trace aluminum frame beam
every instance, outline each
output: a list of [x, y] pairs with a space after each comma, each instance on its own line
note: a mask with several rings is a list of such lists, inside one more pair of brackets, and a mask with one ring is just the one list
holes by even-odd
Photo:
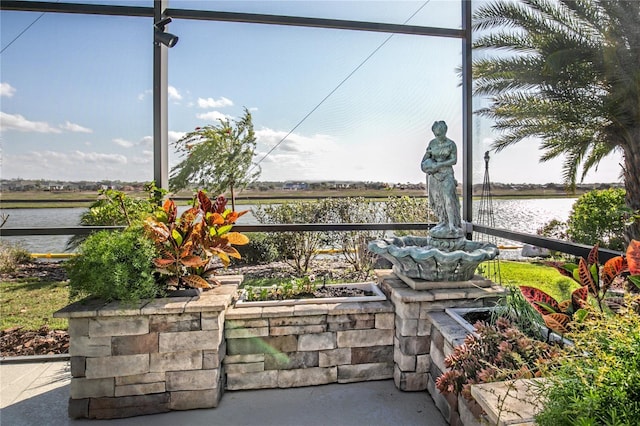
[[[168, 148], [169, 144], [168, 135], [168, 47], [161, 43], [154, 42], [153, 53], [153, 158], [154, 180], [156, 187], [169, 190], [169, 183]], [[169, 0], [154, 0], [154, 22], [158, 22], [162, 19], [167, 16], [165, 11]], [[152, 25], [151, 31], [156, 31]]]
[[[419, 26], [359, 21], [263, 14], [198, 10], [188, 9], [166, 8], [165, 15], [177, 19], [182, 19], [278, 25], [351, 30], [403, 34], [459, 38], [464, 38], [464, 30]], [[142, 17], [154, 17], [154, 8], [149, 7], [118, 6], [76, 3], [63, 3], [11, 0], [3, 0], [0, 4], [0, 10], [32, 11], [37, 12], [85, 14], [112, 15]]]

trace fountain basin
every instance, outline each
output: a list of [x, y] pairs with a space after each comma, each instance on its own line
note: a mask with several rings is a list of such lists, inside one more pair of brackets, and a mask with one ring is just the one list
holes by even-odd
[[451, 239], [445, 239], [429, 237], [405, 236], [371, 241], [368, 245], [368, 249], [386, 259], [392, 263], [394, 272], [407, 277], [430, 281], [467, 281], [473, 278], [476, 268], [481, 262], [493, 259], [500, 253], [497, 246], [492, 243], [472, 241], [463, 238]]

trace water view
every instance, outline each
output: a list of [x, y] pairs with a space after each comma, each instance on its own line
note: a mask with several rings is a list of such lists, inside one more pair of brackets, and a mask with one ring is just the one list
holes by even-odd
[[[537, 199], [498, 199], [493, 201], [495, 226], [519, 232], [534, 233], [551, 219], [567, 220], [575, 198], [539, 198]], [[81, 215], [85, 208], [46, 208], [42, 209], [13, 209], [1, 210], [0, 212], [9, 216], [5, 227], [10, 228], [35, 227], [54, 227], [77, 226]], [[4, 241], [20, 244], [33, 253], [63, 253], [69, 236], [26, 236], [24, 237], [3, 237]], [[258, 222], [250, 212], [242, 217], [237, 224], [257, 224]], [[240, 209], [251, 209], [255, 205], [241, 205]], [[479, 201], [474, 201], [474, 213], [479, 208]]]

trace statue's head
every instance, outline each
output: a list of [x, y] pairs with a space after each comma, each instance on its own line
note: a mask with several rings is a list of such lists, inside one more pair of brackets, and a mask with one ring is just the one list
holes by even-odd
[[446, 135], [448, 128], [445, 122], [446, 121], [435, 121], [433, 125], [432, 126], [432, 132], [437, 136], [442, 136]]

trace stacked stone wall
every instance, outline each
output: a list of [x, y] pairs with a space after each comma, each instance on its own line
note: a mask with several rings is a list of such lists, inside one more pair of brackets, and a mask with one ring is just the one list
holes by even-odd
[[107, 304], [95, 302], [73, 304], [59, 312], [55, 316], [69, 318], [71, 380], [70, 389], [69, 414], [71, 418], [86, 418], [109, 419], [178, 410], [216, 407], [224, 390], [224, 375], [221, 368], [225, 352], [224, 327], [224, 313], [237, 289], [237, 284], [218, 287], [198, 297], [159, 299], [143, 302], [135, 306], [129, 306], [118, 303]]
[[390, 270], [376, 271], [380, 287], [394, 305], [395, 319], [394, 350], [394, 381], [397, 388], [406, 391], [428, 391], [446, 420], [452, 425], [476, 425], [479, 408], [474, 403], [460, 402], [456, 396], [440, 394], [435, 386], [435, 380], [445, 371], [444, 358], [453, 351], [453, 348], [463, 342], [467, 332], [464, 328], [443, 311], [448, 308], [469, 308], [494, 306], [500, 296], [505, 293], [505, 289], [479, 277], [471, 281], [459, 282], [421, 282], [420, 285], [429, 289], [415, 290], [411, 288]]
[[236, 308], [232, 306], [241, 278], [195, 297], [157, 299], [130, 306], [115, 302], [110, 304], [95, 302], [74, 303], [54, 315], [69, 319], [71, 375], [69, 414], [72, 418], [118, 418], [176, 410], [216, 407], [225, 389], [232, 390], [297, 387], [335, 383], [346, 383], [393, 378], [397, 387], [404, 391], [428, 391], [445, 418], [453, 425], [475, 425], [479, 407], [457, 398], [444, 396], [435, 389], [435, 381], [445, 369], [444, 358], [465, 338], [466, 330], [443, 312], [445, 308], [492, 306], [505, 290], [484, 280], [456, 283], [433, 283], [433, 289], [413, 290], [390, 271], [376, 271], [379, 284], [388, 301]]
[[227, 355], [224, 360], [227, 390], [271, 388], [281, 388], [387, 379], [393, 377], [393, 349], [394, 321], [393, 306], [388, 301], [359, 303], [319, 304], [278, 307], [230, 308], [226, 314], [225, 331]]

